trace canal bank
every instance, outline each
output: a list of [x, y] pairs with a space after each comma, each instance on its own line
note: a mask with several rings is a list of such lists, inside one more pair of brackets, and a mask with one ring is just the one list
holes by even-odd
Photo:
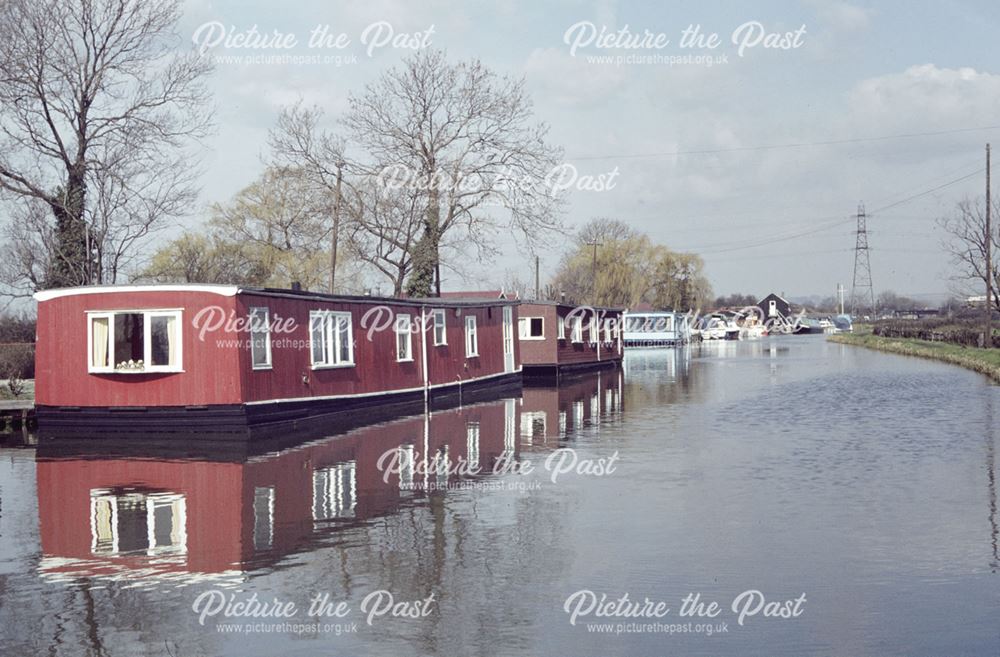
[[852, 345], [892, 353], [942, 361], [970, 369], [987, 376], [1000, 384], [1000, 351], [966, 347], [947, 343], [901, 338], [886, 338], [867, 333], [863, 334], [836, 334], [828, 336], [828, 340], [835, 343]]

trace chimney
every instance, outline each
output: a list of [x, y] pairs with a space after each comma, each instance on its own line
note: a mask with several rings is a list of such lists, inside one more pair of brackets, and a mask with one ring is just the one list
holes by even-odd
[[293, 281], [291, 284], [291, 290], [295, 292], [299, 292], [302, 291], [302, 287], [300, 282], [298, 281]]

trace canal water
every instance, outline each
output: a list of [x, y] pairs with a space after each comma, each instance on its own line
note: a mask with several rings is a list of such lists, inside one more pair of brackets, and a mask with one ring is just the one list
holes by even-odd
[[336, 436], [312, 436], [271, 451], [128, 449], [106, 443], [97, 448], [61, 445], [0, 449], [0, 654], [9, 655], [741, 655], [995, 655], [1000, 653], [1000, 572], [996, 484], [1000, 391], [979, 375], [951, 366], [835, 345], [812, 335], [628, 353], [624, 371], [565, 381], [559, 388], [526, 388], [522, 396], [410, 417]]

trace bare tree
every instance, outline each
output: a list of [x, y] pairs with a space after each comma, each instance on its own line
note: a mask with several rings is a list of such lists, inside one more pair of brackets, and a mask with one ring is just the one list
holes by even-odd
[[347, 242], [353, 255], [390, 280], [394, 296], [400, 296], [412, 265], [414, 247], [418, 240], [423, 224], [424, 208], [419, 205], [416, 197], [405, 195], [398, 190], [386, 189], [372, 182], [353, 186], [346, 232]]
[[[212, 66], [193, 52], [177, 54], [176, 24], [180, 15], [180, 0], [8, 0], [0, 5], [0, 191], [31, 223], [10, 226], [8, 247], [3, 255], [4, 280], [15, 284], [9, 293], [22, 294], [34, 288], [115, 281], [123, 268], [131, 265], [141, 244], [170, 218], [185, 213], [193, 198], [196, 169], [191, 147], [210, 130], [212, 114], [202, 79]], [[46, 262], [26, 258], [26, 251], [42, 245]], [[39, 223], [38, 203], [47, 207], [51, 221]]]
[[[991, 271], [987, 272], [986, 262], [985, 201], [981, 199], [974, 201], [966, 199], [959, 203], [953, 215], [939, 219], [939, 225], [949, 234], [943, 245], [952, 256], [957, 269], [953, 279], [963, 295], [980, 294], [985, 289], [988, 275], [992, 277], [993, 299], [989, 301], [994, 309], [1000, 310], [1000, 264], [996, 254], [1000, 253], [1000, 240], [995, 229], [991, 237], [993, 259]], [[1000, 210], [1000, 201], [993, 201], [992, 214], [995, 218]]]
[[336, 292], [336, 274], [338, 269], [339, 245], [343, 228], [341, 218], [344, 211], [344, 179], [346, 164], [344, 152], [344, 141], [334, 134], [321, 128], [323, 113], [321, 109], [304, 107], [300, 102], [282, 110], [275, 127], [269, 131], [268, 141], [271, 150], [272, 166], [292, 167], [302, 171], [303, 175], [313, 186], [316, 192], [328, 196], [331, 219], [330, 224], [330, 265], [329, 292]]
[[366, 165], [383, 183], [403, 189], [425, 209], [421, 237], [412, 252], [412, 268], [406, 291], [415, 296], [430, 295], [440, 262], [440, 250], [446, 235], [473, 244], [484, 258], [493, 254], [495, 236], [502, 228], [531, 245], [560, 226], [557, 216], [560, 197], [548, 183], [561, 154], [559, 150], [546, 144], [548, 126], [532, 123], [532, 107], [522, 81], [495, 74], [477, 61], [450, 65], [443, 52], [427, 50], [408, 58], [401, 67], [389, 70], [360, 94], [349, 98], [350, 108], [344, 120], [352, 140], [367, 154]]

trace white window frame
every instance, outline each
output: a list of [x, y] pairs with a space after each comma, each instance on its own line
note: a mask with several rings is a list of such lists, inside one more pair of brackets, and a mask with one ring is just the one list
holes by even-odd
[[[396, 346], [396, 362], [413, 362], [412, 317], [408, 314], [404, 314], [400, 313], [395, 315], [394, 326], [394, 331]], [[406, 352], [405, 357], [400, 351], [400, 337], [405, 335]]]
[[465, 318], [465, 335], [466, 357], [471, 358], [479, 356], [478, 349], [478, 336], [477, 319], [475, 315], [467, 315]]
[[[431, 311], [434, 331], [434, 346], [447, 346], [447, 324], [446, 311], [443, 309], [435, 309]], [[440, 339], [438, 334], [440, 328]]]
[[[88, 373], [142, 374], [149, 373], [183, 373], [183, 311], [179, 309], [133, 309], [131, 310], [97, 311], [87, 311], [87, 344], [86, 353]], [[123, 370], [116, 369], [114, 355], [115, 336], [114, 331], [115, 315], [138, 314], [143, 315], [143, 369]], [[152, 365], [151, 319], [155, 317], [173, 317], [176, 328], [176, 365]], [[109, 365], [101, 367], [94, 365], [93, 342], [93, 320], [102, 318], [108, 321], [108, 335], [107, 356]]]
[[604, 342], [609, 343], [613, 342], [613, 324], [614, 320], [609, 318], [605, 318], [604, 323]]
[[[249, 309], [250, 317], [250, 323], [248, 329], [250, 348], [250, 357], [251, 365], [253, 370], [268, 370], [272, 369], [272, 356], [271, 339], [270, 316], [268, 307], [252, 307]], [[254, 318], [256, 314], [263, 312], [264, 322], [266, 328], [265, 335], [264, 345], [266, 360], [263, 364], [255, 364], [254, 351]]]
[[[353, 333], [353, 318], [350, 312], [326, 310], [311, 310], [309, 316], [309, 348], [311, 369], [315, 370], [328, 369], [347, 368], [355, 366], [354, 350], [355, 344]], [[313, 325], [316, 318], [322, 318], [323, 324], [323, 338], [327, 359], [321, 362], [316, 361], [312, 342], [313, 338]], [[348, 352], [350, 356], [350, 361], [340, 361], [340, 350], [338, 325], [341, 318], [346, 318], [348, 330], [347, 335], [349, 343]]]
[[581, 317], [577, 316], [571, 318], [571, 342], [575, 344], [583, 343], [583, 322]]
[[565, 318], [562, 316], [557, 316], [557, 339], [562, 340], [566, 340], [566, 333]]
[[[526, 341], [545, 341], [545, 321], [543, 316], [526, 316], [519, 318], [519, 340]], [[542, 324], [541, 335], [537, 336], [531, 335], [531, 322], [534, 320], [539, 320]]]

